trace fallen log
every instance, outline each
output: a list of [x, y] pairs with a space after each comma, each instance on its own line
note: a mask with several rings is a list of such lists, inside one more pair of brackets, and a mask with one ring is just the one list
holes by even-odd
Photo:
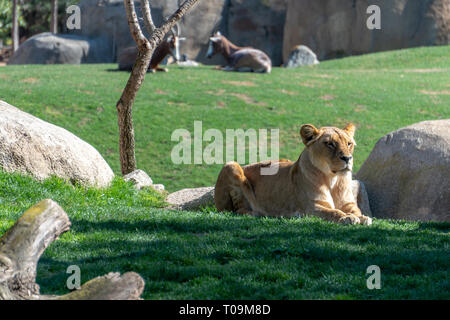
[[47, 198], [27, 210], [9, 230], [0, 238], [0, 300], [42, 300], [46, 299], [71, 300], [131, 300], [140, 299], [145, 284], [143, 279], [136, 273], [130, 272], [124, 274], [112, 273], [90, 280], [79, 289], [62, 296], [40, 295], [40, 289], [36, 281], [36, 269], [40, 257], [47, 247], [63, 233], [69, 230], [71, 224], [66, 212], [55, 202]]

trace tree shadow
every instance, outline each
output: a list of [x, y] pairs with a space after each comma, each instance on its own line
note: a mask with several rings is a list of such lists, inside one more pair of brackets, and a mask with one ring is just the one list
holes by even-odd
[[[279, 297], [280, 292], [273, 288], [279, 286], [278, 273], [304, 277], [305, 281], [322, 282], [330, 271], [333, 277], [351, 277], [352, 273], [364, 277], [368, 265], [379, 265], [386, 277], [429, 277], [448, 269], [449, 253], [445, 250], [449, 237], [441, 231], [446, 231], [445, 224], [426, 223], [424, 228], [410, 231], [384, 229], [382, 225], [365, 226], [342, 226], [317, 220], [265, 219], [217, 215], [207, 216], [200, 215], [180, 220], [154, 217], [150, 220], [129, 222], [114, 220], [95, 222], [74, 218], [72, 229], [74, 233], [87, 235], [82, 242], [64, 241], [51, 246], [50, 254], [44, 254], [39, 264], [38, 280], [45, 292], [67, 293], [65, 285], [68, 276], [65, 272], [67, 267], [74, 264], [80, 266], [82, 273], [82, 283], [90, 279], [112, 271], [121, 272], [135, 271], [142, 275], [147, 284], [144, 296], [163, 294], [184, 286], [193, 286], [203, 279], [208, 279], [201, 287], [193, 290], [191, 295], [206, 298], [208, 290], [215, 291], [218, 283], [229, 291], [218, 298], [229, 298], [233, 295], [243, 298], [254, 298], [258, 295], [242, 288], [244, 282], [249, 288], [263, 283], [274, 290], [272, 297]], [[89, 233], [94, 232], [104, 234], [103, 238], [89, 238]], [[292, 265], [297, 265], [299, 270], [292, 270]], [[429, 230], [439, 231], [430, 235]]]

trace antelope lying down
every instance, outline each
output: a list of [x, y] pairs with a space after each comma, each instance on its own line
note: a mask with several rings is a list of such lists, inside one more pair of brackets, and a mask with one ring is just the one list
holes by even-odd
[[[173, 57], [175, 61], [180, 61], [179, 46], [179, 42], [186, 39], [180, 37], [180, 33], [179, 26], [176, 24], [176, 28], [171, 29], [170, 35], [160, 43], [160, 44], [155, 50], [152, 56], [149, 67], [148, 71], [152, 72], [159, 71], [167, 72], [169, 69], [159, 67], [159, 64], [169, 55]], [[134, 64], [136, 60], [138, 51], [137, 47], [133, 46], [134, 47], [129, 47], [123, 50], [122, 51], [119, 56], [119, 70], [131, 71]]]
[[222, 54], [228, 63], [222, 70], [227, 71], [252, 72], [269, 73], [271, 72], [272, 64], [271, 59], [263, 51], [250, 47], [239, 47], [235, 45], [223, 36], [220, 32], [216, 32], [211, 38], [210, 36], [209, 47], [207, 53], [207, 57], [210, 58], [218, 53]]

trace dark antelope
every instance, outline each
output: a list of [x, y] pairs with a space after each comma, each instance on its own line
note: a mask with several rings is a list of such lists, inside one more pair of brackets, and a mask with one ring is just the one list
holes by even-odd
[[[160, 71], [167, 72], [169, 69], [159, 67], [159, 64], [169, 55], [173, 57], [175, 61], [180, 61], [179, 46], [179, 42], [186, 39], [180, 37], [180, 30], [178, 25], [175, 26], [177, 27], [172, 29], [170, 35], [164, 40], [160, 44], [155, 50], [152, 56], [149, 67], [150, 72]], [[123, 50], [122, 51], [119, 56], [119, 70], [124, 70], [131, 71], [132, 68], [136, 60], [138, 51], [136, 46], [132, 46], [134, 47], [129, 47]]]
[[271, 59], [263, 51], [250, 47], [238, 47], [223, 36], [220, 32], [216, 32], [210, 39], [207, 57], [210, 58], [218, 53], [222, 54], [227, 61], [227, 65], [221, 69], [227, 71], [252, 72], [269, 73], [271, 72], [272, 64]]

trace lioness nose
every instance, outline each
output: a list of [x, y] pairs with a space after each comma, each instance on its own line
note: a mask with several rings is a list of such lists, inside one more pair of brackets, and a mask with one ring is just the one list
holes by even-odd
[[352, 158], [352, 156], [341, 156], [341, 158], [340, 156], [341, 160], [345, 161], [347, 164]]

